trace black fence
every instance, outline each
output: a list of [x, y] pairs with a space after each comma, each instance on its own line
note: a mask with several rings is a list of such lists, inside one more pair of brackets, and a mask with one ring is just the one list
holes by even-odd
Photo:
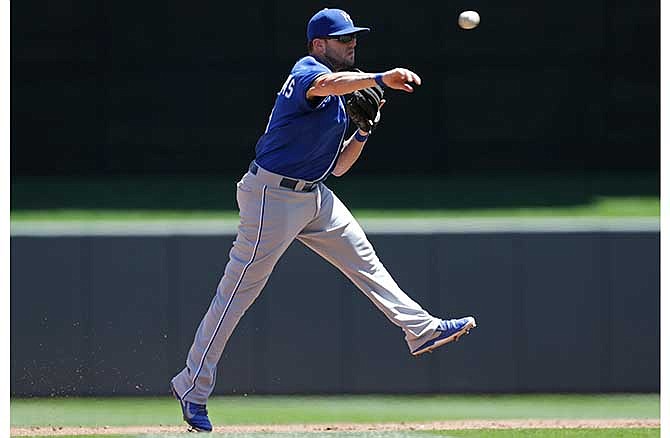
[[[196, 5], [181, 2], [69, 1], [46, 4], [29, 0], [11, 4], [11, 150], [13, 175], [82, 175], [224, 173], [238, 174], [252, 159], [255, 142], [264, 129], [275, 96], [296, 59], [305, 53], [305, 26], [311, 15], [324, 6], [348, 9], [355, 21], [374, 30], [358, 40], [357, 59], [360, 68], [374, 72], [400, 65], [416, 70], [425, 82], [412, 96], [390, 90], [381, 124], [355, 171], [365, 173], [571, 170], [657, 170], [660, 163], [660, 2], [607, 1], [603, 2], [564, 1], [560, 2], [469, 0], [409, 4], [405, 2], [304, 1], [209, 2]], [[465, 31], [456, 26], [458, 13], [466, 8], [478, 10], [483, 20], [477, 30]]]
[[[399, 235], [377, 234], [369, 236], [379, 255], [400, 286], [433, 314], [452, 317], [473, 314], [479, 326], [461, 342], [415, 359], [408, 352], [403, 335], [337, 270], [296, 242], [281, 259], [263, 293], [241, 321], [220, 362], [216, 394], [265, 393], [603, 392], [660, 392], [660, 241], [658, 232], [567, 232], [563, 233], [451, 233]], [[47, 237], [11, 237], [11, 395], [16, 396], [83, 395], [166, 395], [168, 380], [182, 368], [196, 328], [223, 271], [233, 236], [211, 236]]]

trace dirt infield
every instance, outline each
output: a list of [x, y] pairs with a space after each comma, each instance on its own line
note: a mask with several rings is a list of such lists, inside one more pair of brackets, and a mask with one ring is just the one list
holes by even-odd
[[[287, 433], [308, 432], [366, 432], [439, 430], [494, 429], [584, 428], [588, 429], [597, 428], [660, 428], [660, 419], [613, 419], [599, 420], [595, 419], [581, 420], [544, 420], [469, 420], [417, 423], [390, 423], [368, 424], [343, 423], [331, 424], [252, 425], [236, 425], [215, 427], [214, 432], [221, 433], [246, 433], [283, 432]], [[11, 436], [27, 436], [42, 435], [47, 436], [80, 435], [144, 434], [173, 434], [187, 431], [185, 425], [183, 426], [141, 426], [119, 427], [104, 426], [94, 427], [58, 427], [50, 426], [15, 428], [11, 428]]]

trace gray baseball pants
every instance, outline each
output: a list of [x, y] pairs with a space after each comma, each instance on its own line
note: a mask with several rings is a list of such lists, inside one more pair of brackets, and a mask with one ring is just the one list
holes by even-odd
[[432, 316], [402, 291], [382, 264], [359, 224], [335, 194], [321, 182], [310, 192], [294, 191], [301, 189], [305, 182], [300, 181], [294, 190], [279, 186], [283, 177], [258, 167], [256, 174], [248, 171], [237, 185], [237, 199], [240, 211], [240, 223], [237, 236], [230, 251], [230, 258], [211, 304], [198, 327], [183, 370], [172, 379], [173, 386], [181, 399], [204, 405], [214, 389], [217, 363], [232, 332], [245, 312], [259, 295], [280, 257], [296, 238], [339, 269], [384, 313], [389, 320], [405, 332], [405, 339], [411, 351], [432, 338], [441, 319]]

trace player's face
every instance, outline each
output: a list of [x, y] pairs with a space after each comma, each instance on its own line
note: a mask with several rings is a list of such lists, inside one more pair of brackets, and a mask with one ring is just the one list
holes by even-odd
[[324, 55], [329, 62], [334, 66], [336, 70], [340, 70], [351, 67], [355, 64], [355, 49], [357, 41], [354, 35], [348, 42], [342, 42], [337, 39], [329, 39], [325, 40], [325, 50]]

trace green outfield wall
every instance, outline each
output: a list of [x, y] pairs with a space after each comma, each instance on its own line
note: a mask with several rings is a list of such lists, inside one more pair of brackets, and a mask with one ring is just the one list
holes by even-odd
[[[467, 227], [458, 231], [415, 233], [374, 232], [369, 237], [381, 259], [403, 289], [436, 316], [451, 317], [473, 314], [479, 326], [456, 344], [416, 359], [409, 354], [401, 333], [339, 271], [298, 243], [294, 243], [277, 265], [263, 293], [246, 314], [229, 342], [219, 367], [216, 394], [608, 392], [660, 392], [660, 231], [548, 230], [546, 224], [524, 232], [508, 229], [477, 231]], [[197, 325], [208, 306], [225, 265], [234, 234], [129, 232], [110, 235], [52, 230], [41, 233], [18, 232], [11, 237], [11, 395], [16, 396], [167, 395], [169, 378], [182, 368]]]

